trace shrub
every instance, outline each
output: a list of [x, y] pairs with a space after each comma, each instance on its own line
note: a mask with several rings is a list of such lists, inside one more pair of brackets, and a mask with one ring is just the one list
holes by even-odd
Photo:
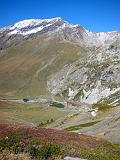
[[47, 145], [43, 145], [40, 150], [39, 155], [39, 157], [43, 160], [47, 160], [49, 156], [50, 157], [56, 155], [58, 155], [60, 151], [60, 147], [58, 145], [50, 144], [45, 144]]
[[39, 127], [43, 127], [45, 125], [42, 121], [38, 126]]
[[47, 144], [43, 145], [29, 145], [28, 148], [27, 152], [34, 158], [43, 160], [47, 160], [48, 158], [49, 157], [58, 156], [60, 151], [60, 147], [58, 145], [50, 144]]
[[54, 120], [53, 119], [52, 117], [50, 122], [53, 123]]
[[6, 149], [10, 151], [12, 153], [17, 154], [24, 151], [25, 146], [23, 142], [17, 141], [15, 138], [11, 137], [9, 138], [5, 139], [7, 138], [0, 140], [0, 149], [1, 151]]
[[49, 124], [54, 123], [52, 122], [54, 121], [52, 117], [51, 120], [47, 120], [45, 123], [41, 122], [38, 126], [39, 127], [45, 127]]
[[38, 157], [40, 150], [40, 146], [38, 145], [30, 145], [27, 147], [27, 151], [32, 157], [37, 158], [38, 158]]

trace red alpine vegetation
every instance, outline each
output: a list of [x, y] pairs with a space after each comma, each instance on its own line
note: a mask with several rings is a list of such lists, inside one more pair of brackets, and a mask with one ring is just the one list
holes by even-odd
[[13, 134], [21, 132], [26, 134], [26, 135], [41, 141], [42, 142], [58, 144], [69, 145], [77, 147], [93, 148], [99, 145], [106, 144], [106, 141], [102, 140], [103, 139], [98, 139], [94, 137], [81, 134], [80, 135], [76, 133], [72, 133], [60, 130], [51, 129], [39, 128], [34, 128], [26, 126], [14, 125], [1, 124], [0, 127], [0, 138], [2, 138], [10, 135]]

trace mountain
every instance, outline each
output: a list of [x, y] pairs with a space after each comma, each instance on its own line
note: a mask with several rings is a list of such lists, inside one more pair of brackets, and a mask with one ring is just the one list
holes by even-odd
[[115, 143], [120, 143], [120, 106], [120, 32], [105, 32], [95, 33], [87, 30], [81, 26], [71, 24], [61, 18], [43, 19], [33, 19], [21, 21], [13, 25], [0, 29], [0, 106], [1, 112], [0, 123], [21, 124], [30, 125], [34, 126], [45, 125], [50, 128], [66, 129], [66, 130], [95, 136], [105, 138]]
[[0, 83], [0, 93], [2, 96], [29, 97], [38, 97], [41, 95], [46, 95], [59, 97], [59, 98], [77, 101], [83, 103], [91, 104], [103, 101], [109, 104], [115, 105], [119, 105], [120, 101], [119, 97], [120, 95], [120, 66], [119, 62], [120, 58], [120, 32], [106, 32], [94, 33], [85, 29], [79, 25], [73, 25], [61, 18], [59, 16], [58, 18], [46, 19], [45, 20], [33, 19], [21, 21], [11, 26], [0, 29], [0, 76], [1, 74]]
[[87, 30], [82, 27], [83, 26], [77, 25], [73, 25], [62, 19], [63, 18], [58, 17], [58, 18], [49, 19], [41, 20], [37, 19], [33, 19], [21, 21], [11, 26], [4, 28], [3, 27], [0, 31], [0, 45], [1, 49], [4, 48], [12, 46], [10, 45], [15, 45], [20, 43], [23, 40], [29, 39], [34, 36], [44, 34], [50, 34], [55, 35], [62, 38], [64, 40], [68, 40], [74, 42], [76, 42], [82, 45], [89, 46], [99, 46], [103, 44], [109, 44], [113, 42], [119, 37], [120, 37], [120, 33], [118, 32], [113, 32], [103, 33], [105, 32], [98, 33], [94, 33]]

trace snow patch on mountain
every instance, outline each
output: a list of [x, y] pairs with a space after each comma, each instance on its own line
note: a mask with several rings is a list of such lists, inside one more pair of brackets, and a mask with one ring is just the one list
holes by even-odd
[[56, 20], [57, 21], [61, 19], [59, 16], [58, 18], [46, 19], [40, 20], [42, 19], [31, 19], [25, 20], [18, 22], [14, 25], [11, 27], [9, 28], [12, 30], [18, 28], [16, 29], [20, 29], [30, 26], [36, 26], [44, 22], [48, 23], [53, 22], [53, 24]]
[[[95, 33], [87, 30], [83, 27], [78, 24], [76, 25], [71, 24], [60, 17], [56, 18], [48, 19], [31, 19], [25, 20], [18, 22], [12, 26], [8, 27], [7, 28], [7, 34], [8, 36], [15, 35], [21, 35], [23, 36], [35, 34], [40, 32], [43, 33], [48, 33], [48, 36], [53, 36], [57, 34], [59, 36], [66, 40], [67, 38], [67, 40], [79, 43], [82, 45], [89, 46], [102, 46], [100, 45], [108, 44], [115, 41], [117, 37], [120, 37], [120, 33], [115, 31], [113, 32], [105, 32]], [[44, 32], [41, 32], [42, 31]]]
[[58, 21], [62, 20], [59, 16], [58, 18], [46, 19], [43, 20], [39, 19], [34, 19], [24, 20], [16, 23], [16, 24], [9, 28], [10, 32], [9, 31], [8, 35], [19, 34], [24, 36], [27, 35], [36, 33], [44, 29], [45, 28], [46, 28], [52, 25]]
[[72, 88], [69, 88], [68, 90], [68, 94], [69, 100], [73, 99], [75, 96], [76, 94], [77, 96], [78, 90], [72, 90]]
[[[17, 29], [12, 31], [13, 32], [8, 33], [10, 34], [13, 35], [11, 34], [16, 34], [27, 35], [36, 33], [44, 29], [45, 27], [41, 26], [37, 28], [36, 28], [26, 31], [21, 31]], [[51, 25], [50, 24], [46, 26], [47, 27]]]
[[91, 115], [94, 117], [96, 117], [98, 110], [98, 108], [95, 108], [92, 112], [91, 110]]
[[106, 97], [108, 97], [108, 96], [113, 94], [119, 91], [120, 91], [120, 88], [115, 88], [111, 90], [111, 89], [106, 87], [105, 89], [101, 84], [101, 81], [96, 82], [98, 83], [96, 87], [96, 88], [93, 89], [88, 91], [83, 90], [84, 96], [84, 97], [81, 101], [82, 103], [91, 104], [97, 103], [97, 102]]

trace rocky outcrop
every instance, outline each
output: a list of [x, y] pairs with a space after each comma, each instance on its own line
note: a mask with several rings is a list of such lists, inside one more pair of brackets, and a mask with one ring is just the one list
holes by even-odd
[[[97, 49], [90, 51], [77, 61], [69, 65], [64, 66], [62, 70], [58, 73], [52, 76], [52, 77], [48, 82], [48, 87], [50, 91], [52, 94], [61, 96], [65, 98], [69, 98], [70, 97], [74, 100], [81, 101], [79, 102], [90, 104], [97, 103], [101, 101], [104, 101], [110, 104], [115, 105], [119, 105], [120, 103], [120, 96], [119, 98], [120, 92], [120, 43], [116, 42], [117, 45], [111, 48], [105, 47], [101, 47]], [[73, 91], [71, 97], [70, 95], [69, 91]], [[113, 99], [109, 97], [114, 97]]]

